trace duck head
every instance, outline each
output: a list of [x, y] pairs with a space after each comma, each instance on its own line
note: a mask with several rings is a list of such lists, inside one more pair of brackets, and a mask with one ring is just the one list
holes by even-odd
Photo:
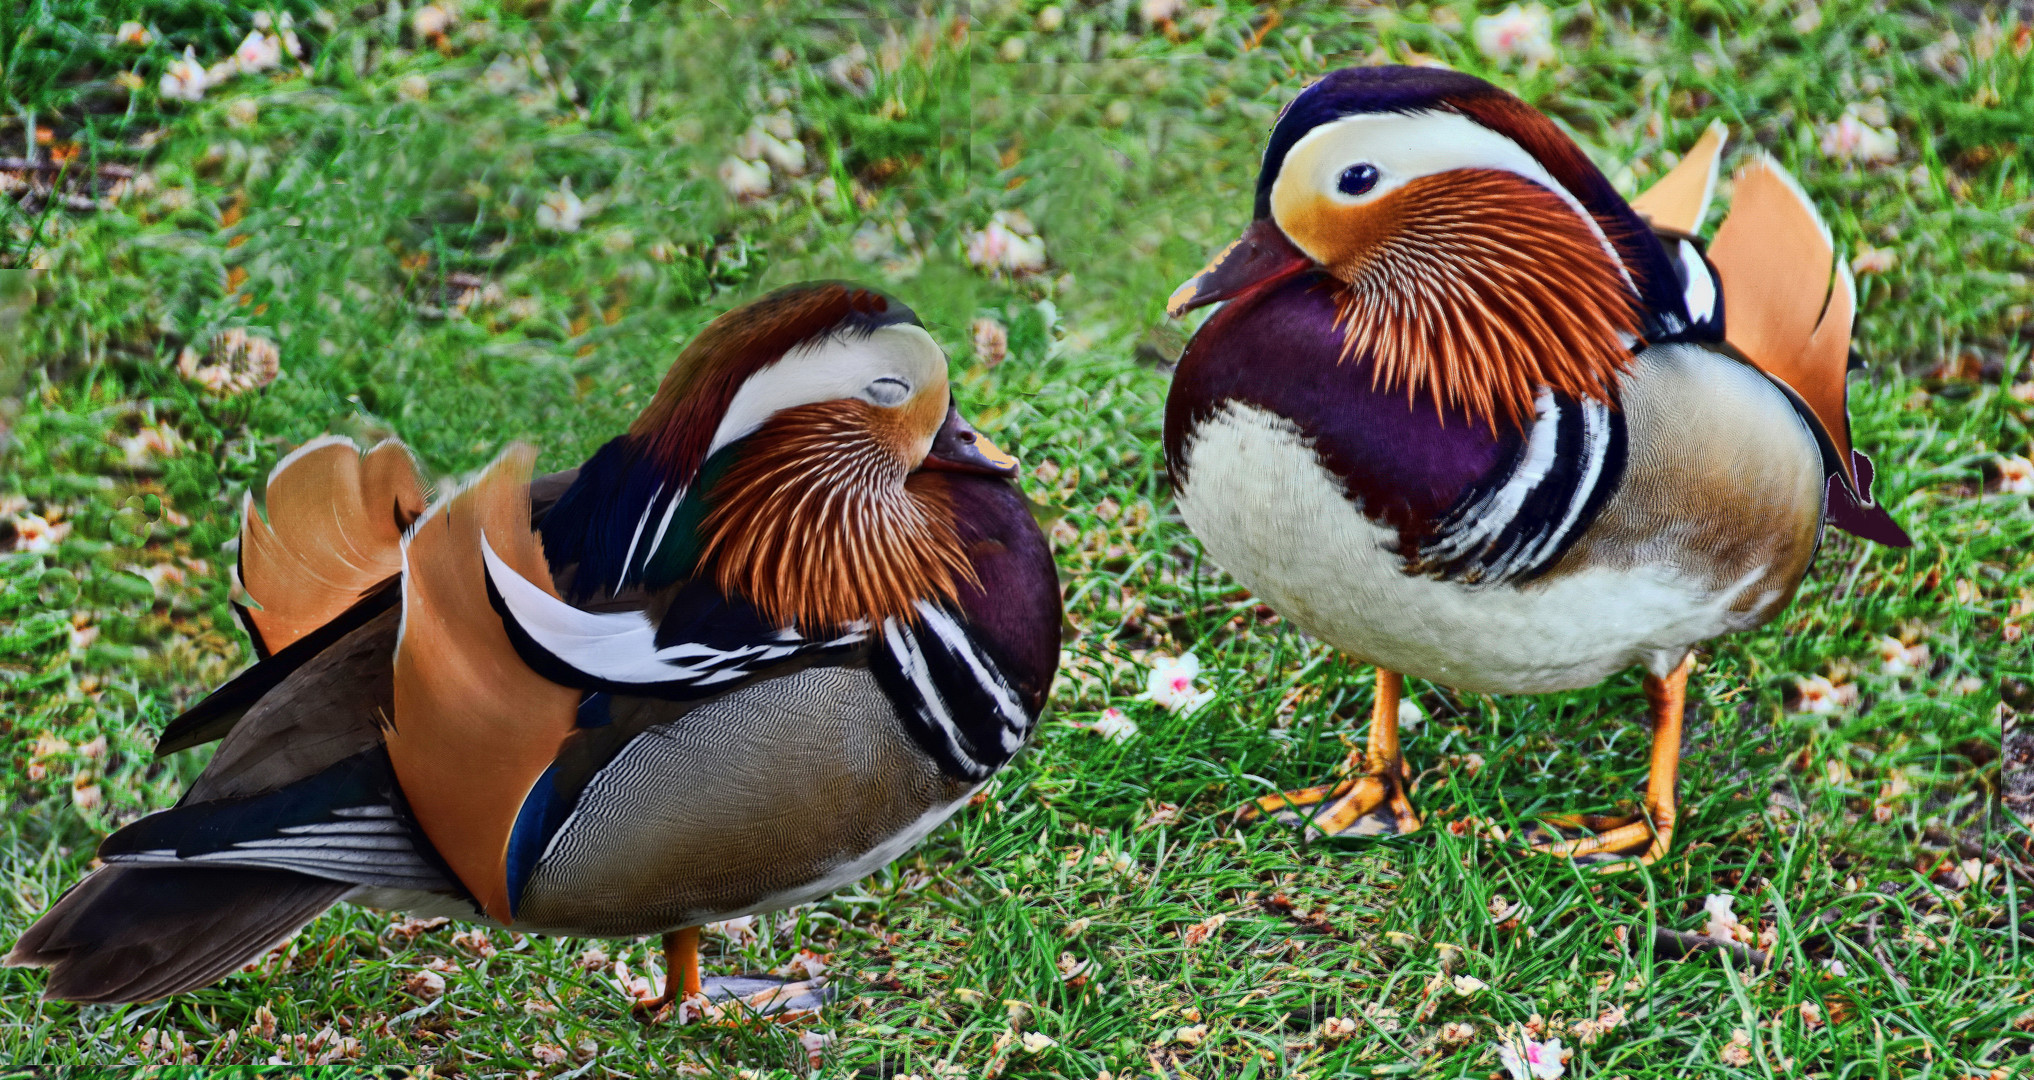
[[1540, 112], [1473, 75], [1427, 68], [1379, 67], [1338, 70], [1303, 91], [1280, 114], [1265, 155], [1256, 192], [1254, 220], [1240, 238], [1173, 294], [1167, 309], [1174, 316], [1216, 301], [1246, 302], [1296, 275], [1317, 274], [1338, 296], [1344, 359], [1368, 356], [1377, 384], [1431, 394], [1436, 406], [1461, 408], [1489, 423], [1529, 421], [1539, 388], [1610, 401], [1637, 339], [1655, 329], [1654, 300], [1668, 319], [1682, 304], [1676, 291], [1647, 288], [1654, 279], [1674, 280], [1660, 245], [1573, 142]]
[[[616, 514], [601, 546], [610, 550], [591, 578], [582, 564], [572, 590], [586, 597], [630, 585], [653, 590], [708, 574], [725, 593], [745, 599], [776, 625], [837, 625], [911, 614], [918, 599], [951, 598], [972, 573], [957, 535], [948, 491], [965, 476], [1013, 478], [1017, 462], [971, 428], [953, 405], [944, 354], [908, 307], [875, 291], [831, 281], [787, 287], [718, 317], [681, 352], [653, 399], [624, 435], [587, 465], [574, 488], [604, 485], [615, 493]], [[544, 522], [548, 550], [553, 521]]]

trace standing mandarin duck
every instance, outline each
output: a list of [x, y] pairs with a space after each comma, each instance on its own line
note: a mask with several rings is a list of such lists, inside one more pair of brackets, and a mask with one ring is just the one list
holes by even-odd
[[257, 663], [166, 728], [159, 755], [222, 739], [214, 759], [177, 804], [109, 835], [95, 869], [22, 936], [6, 962], [51, 968], [45, 997], [89, 1002], [141, 1002], [207, 985], [260, 956], [335, 902], [461, 918], [521, 931], [584, 936], [666, 935], [666, 1002], [701, 992], [697, 926], [811, 901], [885, 866], [943, 822], [1028, 741], [1056, 666], [1061, 604], [1050, 550], [1014, 483], [1015, 462], [973, 431], [952, 405], [945, 356], [908, 308], [873, 291], [827, 282], [787, 288], [717, 318], [681, 353], [643, 414], [577, 470], [530, 480], [534, 449], [512, 445], [478, 479], [431, 505], [405, 448], [322, 438], [291, 454], [270, 474], [265, 517], [246, 502], [238, 566]]
[[1683, 702], [1693, 647], [1715, 636], [1767, 623], [1786, 607], [1812, 562], [1824, 522], [1883, 544], [1906, 546], [1907, 535], [1871, 498], [1871, 463], [1851, 446], [1844, 387], [1855, 298], [1826, 230], [1798, 185], [1764, 157], [1737, 176], [1732, 211], [1707, 248], [1695, 237], [1711, 197], [1724, 136], [1719, 124], [1649, 193], [1628, 205], [1568, 137], [1523, 101], [1471, 75], [1425, 68], [1382, 67], [1338, 70], [1305, 90], [1280, 114], [1265, 154], [1250, 227], [1170, 299], [1171, 315], [1224, 300], [1193, 337], [1178, 366], [1166, 409], [1165, 444], [1180, 511], [1216, 561], [1296, 626], [1379, 670], [1369, 745], [1349, 758], [1350, 781], [1259, 799], [1257, 808], [1333, 836], [1420, 825], [1406, 794], [1396, 723], [1405, 674], [1474, 693], [1544, 693], [1586, 686], [1642, 665], [1655, 738], [1643, 815], [1564, 820], [1594, 833], [1537, 849], [1593, 861], [1652, 863], [1671, 847]]

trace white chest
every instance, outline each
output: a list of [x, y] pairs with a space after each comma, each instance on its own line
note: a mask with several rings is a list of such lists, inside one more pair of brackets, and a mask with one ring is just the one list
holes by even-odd
[[1354, 507], [1291, 422], [1267, 411], [1233, 402], [1195, 431], [1189, 446], [1189, 480], [1177, 498], [1183, 514], [1214, 560], [1298, 627], [1363, 661], [1471, 692], [1544, 692], [1588, 686], [1637, 663], [1666, 675], [1693, 644], [1741, 625], [1730, 605], [1757, 580], [1762, 568], [1721, 588], [1663, 565], [1580, 571], [1524, 585], [1472, 586], [1403, 573], [1394, 531], [1373, 524]]

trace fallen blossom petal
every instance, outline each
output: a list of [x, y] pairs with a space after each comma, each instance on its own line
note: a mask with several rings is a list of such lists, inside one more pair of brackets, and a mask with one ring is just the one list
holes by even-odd
[[240, 72], [254, 74], [280, 66], [283, 50], [279, 37], [252, 30], [234, 51], [233, 60]]
[[1055, 1040], [1039, 1032], [1027, 1032], [1020, 1038], [1019, 1042], [1024, 1051], [1031, 1054], [1037, 1054], [1058, 1045]]
[[1999, 458], [1995, 463], [2000, 477], [1999, 492], [2003, 494], [2034, 494], [2034, 461], [2023, 455], [2006, 455]]
[[1735, 941], [1735, 930], [1742, 925], [1732, 909], [1734, 898], [1731, 894], [1720, 893], [1707, 896], [1704, 903], [1706, 918], [1704, 933], [1713, 940], [1727, 944]]
[[135, 48], [145, 47], [153, 36], [140, 22], [126, 21], [121, 24], [115, 32], [114, 39], [116, 44], [124, 47]]
[[1552, 35], [1552, 18], [1547, 8], [1538, 3], [1523, 5], [1515, 3], [1499, 13], [1477, 18], [1473, 26], [1473, 36], [1479, 52], [1497, 62], [1519, 59], [1535, 66], [1553, 61], [1556, 57]]
[[1555, 1080], [1565, 1074], [1565, 1063], [1563, 1049], [1558, 1038], [1540, 1042], [1522, 1035], [1518, 1038], [1500, 1043], [1498, 1049], [1500, 1062], [1514, 1080]]
[[191, 47], [187, 46], [182, 58], [174, 61], [168, 66], [159, 83], [159, 89], [162, 96], [169, 99], [196, 102], [202, 99], [205, 91], [210, 84], [208, 74], [204, 66], [196, 61]]
[[1016, 275], [1043, 271], [1048, 264], [1044, 244], [1021, 213], [998, 210], [985, 228], [967, 234], [966, 261], [979, 268]]
[[754, 943], [759, 938], [755, 926], [756, 919], [752, 915], [706, 924], [701, 928], [706, 932], [723, 938], [738, 946]]
[[1459, 975], [1452, 978], [1452, 989], [1455, 994], [1462, 997], [1469, 997], [1489, 988], [1487, 984], [1481, 980], [1472, 976]]
[[1856, 276], [1887, 273], [1897, 265], [1897, 253], [1893, 249], [1875, 248], [1864, 244], [1851, 261], [1851, 269]]
[[1087, 730], [1112, 742], [1123, 743], [1135, 738], [1139, 733], [1139, 726], [1119, 708], [1111, 707], [1103, 710], [1095, 721], [1083, 726]]
[[1820, 147], [1824, 156], [1835, 160], [1871, 163], [1894, 161], [1899, 155], [1898, 137], [1890, 129], [1869, 124], [1855, 112], [1847, 111], [1836, 122], [1820, 125]]
[[718, 178], [729, 196], [741, 202], [761, 198], [769, 193], [771, 185], [771, 172], [768, 164], [755, 161], [745, 161], [738, 157], [730, 156], [722, 162], [718, 169]]
[[573, 191], [568, 177], [560, 187], [546, 194], [537, 207], [535, 217], [538, 227], [548, 231], [562, 233], [577, 232], [586, 214], [585, 204]]
[[412, 28], [418, 36], [428, 38], [443, 34], [453, 25], [454, 15], [443, 6], [436, 4], [427, 4], [417, 9], [412, 16]]
[[1150, 700], [1166, 710], [1176, 712], [1186, 711], [1183, 706], [1205, 703], [1194, 701], [1199, 692], [1194, 682], [1200, 669], [1198, 658], [1190, 652], [1178, 658], [1157, 655], [1152, 657], [1146, 690], [1137, 697], [1142, 700]]

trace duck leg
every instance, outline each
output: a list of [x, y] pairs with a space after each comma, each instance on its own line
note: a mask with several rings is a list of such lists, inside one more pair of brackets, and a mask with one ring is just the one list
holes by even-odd
[[666, 965], [666, 985], [663, 994], [654, 1000], [638, 1002], [631, 1010], [640, 1015], [654, 1016], [665, 1006], [703, 993], [699, 956], [699, 927], [693, 926], [669, 932], [662, 936]]
[[[699, 961], [699, 926], [668, 932], [663, 939], [666, 962], [666, 987], [660, 998], [635, 1004], [632, 1011], [642, 1018], [654, 1017], [672, 1003], [704, 1000], [707, 1004], [689, 1016], [702, 1016], [714, 1023], [736, 1022], [753, 1017], [766, 1017], [785, 1022], [809, 1016], [830, 1000], [831, 993], [824, 975], [796, 981], [765, 975], [740, 975], [703, 978]], [[680, 1021], [689, 1015], [681, 1008]]]
[[1571, 815], [1546, 818], [1555, 827], [1581, 827], [1596, 833], [1592, 836], [1532, 845], [1534, 852], [1594, 861], [1606, 856], [1615, 858], [1603, 867], [1611, 871], [1652, 864], [1670, 850], [1677, 814], [1678, 771], [1687, 680], [1694, 659], [1691, 652], [1666, 679], [1647, 674], [1644, 683], [1653, 723], [1653, 741], [1644, 813], [1625, 818]]
[[1342, 769], [1353, 773], [1360, 765], [1362, 772], [1336, 784], [1311, 787], [1259, 798], [1245, 810], [1244, 821], [1269, 813], [1285, 824], [1306, 827], [1308, 834], [1339, 837], [1412, 832], [1421, 826], [1403, 787], [1405, 775], [1398, 734], [1398, 713], [1403, 691], [1403, 674], [1379, 668], [1368, 744], [1364, 749], [1351, 751]]

